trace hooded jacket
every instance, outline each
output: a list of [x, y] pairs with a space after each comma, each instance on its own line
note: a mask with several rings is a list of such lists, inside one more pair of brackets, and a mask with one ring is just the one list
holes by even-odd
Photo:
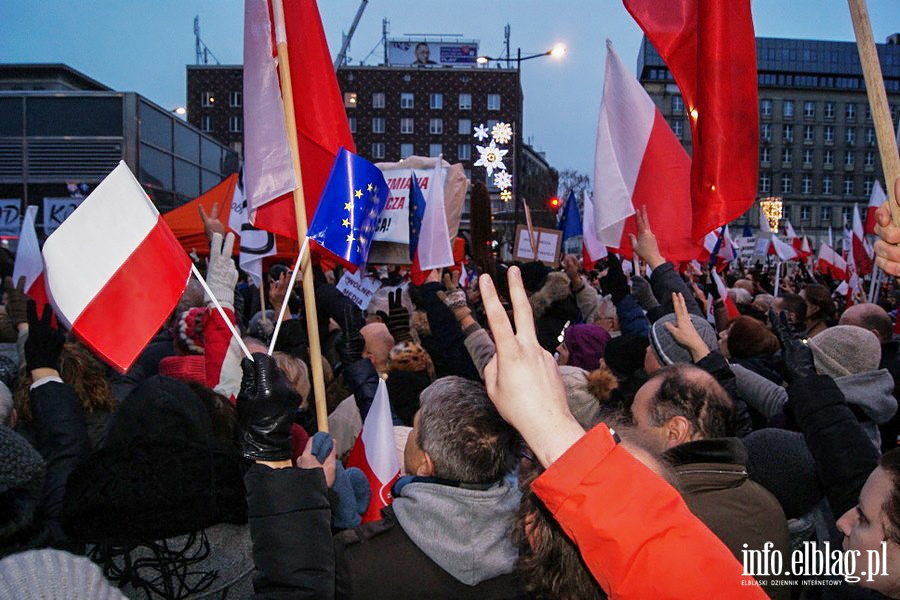
[[483, 489], [439, 482], [431, 478], [406, 477], [395, 485], [393, 505], [382, 511], [382, 520], [340, 533], [335, 539], [337, 573], [336, 594], [338, 598], [471, 598], [516, 598], [525, 596], [514, 573], [517, 551], [512, 540], [512, 530], [520, 496], [518, 489], [506, 480]]

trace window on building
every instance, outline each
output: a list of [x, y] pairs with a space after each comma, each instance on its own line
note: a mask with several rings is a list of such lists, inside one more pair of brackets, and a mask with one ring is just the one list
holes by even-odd
[[440, 118], [431, 118], [429, 121], [429, 134], [443, 134], [443, 120]]
[[864, 194], [867, 198], [871, 195], [874, 185], [874, 179], [870, 176], [866, 176], [864, 179]]
[[843, 191], [844, 195], [854, 195], [854, 180], [850, 177], [845, 177], [843, 184]]
[[803, 150], [803, 160], [804, 166], [811, 166], [813, 159], [813, 150], [809, 148]]
[[812, 194], [812, 179], [810, 175], [804, 174], [801, 180], [801, 192], [804, 194]]
[[440, 156], [443, 152], [442, 148], [442, 144], [436, 143], [430, 143], [429, 146], [429, 157], [436, 157]]
[[459, 110], [470, 110], [472, 107], [472, 98], [471, 94], [467, 93], [460, 93], [459, 96]]
[[355, 116], [352, 116], [348, 117], [348, 125], [351, 133], [353, 134], [357, 133], [357, 119]]
[[830, 223], [832, 218], [832, 206], [820, 206], [820, 222], [825, 223]]
[[855, 120], [856, 114], [856, 104], [849, 103], [845, 105], [845, 116], [846, 120]]
[[809, 221], [811, 214], [811, 207], [807, 205], [802, 205], [799, 212], [801, 221]]
[[823, 142], [830, 144], [834, 142], [834, 126], [824, 126], [823, 135]]
[[414, 122], [413, 118], [400, 118], [400, 134], [412, 134], [414, 130]]
[[457, 153], [458, 160], [471, 160], [471, 144], [466, 143], [462, 143], [458, 145], [458, 155]]
[[783, 110], [783, 118], [792, 118], [794, 114], [794, 100], [783, 100], [782, 106]]
[[679, 120], [675, 120], [671, 123], [671, 127], [676, 137], [680, 139], [683, 135], [683, 124], [682, 120], [678, 119]]
[[815, 101], [804, 101], [804, 117], [809, 118], [813, 118], [815, 115]]
[[849, 167], [853, 167], [855, 163], [855, 154], [851, 151], [847, 151], [845, 154], [845, 158], [844, 162], [845, 166]]
[[414, 151], [414, 147], [412, 143], [402, 143], [400, 146], [400, 159], [406, 158], [413, 155]]
[[229, 91], [229, 106], [233, 108], [242, 107], [242, 91]]
[[786, 164], [790, 164], [792, 161], [792, 147], [784, 147], [782, 150], [782, 163]]
[[769, 163], [771, 159], [771, 152], [770, 147], [766, 146], [762, 146], [760, 149], [760, 162], [765, 163]]
[[835, 103], [832, 101], [828, 101], [824, 103], [824, 117], [828, 119], [833, 119], [835, 115]]
[[852, 223], [852, 207], [846, 206], [841, 208], [842, 219], [842, 223]]
[[760, 99], [760, 112], [761, 116], [767, 117], [771, 116], [773, 104], [772, 100], [768, 99]]
[[771, 177], [767, 174], [761, 174], [759, 181], [759, 189], [760, 193], [766, 194], [771, 192]]
[[209, 91], [205, 91], [207, 92], [203, 92], [202, 99], [202, 106], [207, 108], [215, 106], [215, 101], [216, 101], [214, 92]]
[[866, 122], [867, 121], [871, 121], [872, 119], [872, 114], [870, 105], [866, 104], [865, 115]]
[[429, 108], [437, 110], [443, 108], [443, 93], [431, 93], [429, 96]]
[[782, 127], [782, 141], [788, 143], [793, 142], [793, 124], [784, 124]]
[[463, 135], [470, 135], [472, 132], [472, 123], [470, 119], [458, 119], [458, 134]]
[[[372, 133], [381, 134], [385, 132], [385, 125], [386, 121], [384, 117], [372, 117]], [[408, 119], [411, 121], [413, 119]]]
[[781, 194], [788, 194], [792, 193], [792, 180], [790, 175], [786, 174], [781, 176]]
[[499, 111], [501, 107], [501, 99], [500, 94], [487, 94], [487, 110], [494, 111]]
[[381, 159], [385, 158], [385, 144], [382, 142], [374, 142], [372, 145], [372, 158]]
[[865, 151], [864, 164], [867, 167], [873, 167], [875, 163], [875, 155], [873, 151]]
[[344, 92], [344, 104], [345, 108], [354, 108], [357, 106], [358, 98], [357, 93], [353, 92]]
[[682, 97], [677, 95], [671, 97], [671, 111], [673, 115], [682, 115], [684, 112], [684, 105]]
[[833, 166], [834, 162], [834, 151], [829, 149], [824, 151], [823, 156], [823, 166]]
[[200, 127], [201, 131], [206, 132], [211, 132], [213, 129], [213, 121], [211, 116], [202, 116], [200, 120]]
[[771, 125], [768, 123], [761, 123], [761, 131], [760, 136], [763, 141], [771, 141]]
[[804, 142], [814, 142], [814, 125], [805, 125], [803, 134], [804, 138]]
[[372, 94], [372, 107], [374, 108], [381, 109], [385, 107], [385, 93], [381, 92], [377, 92]]
[[855, 144], [855, 137], [856, 137], [854, 128], [847, 128], [845, 131], [845, 140], [846, 144], [851, 145]]
[[865, 144], [868, 146], [874, 146], [876, 141], [876, 137], [874, 128], [870, 127], [866, 128], [865, 135]]
[[824, 175], [822, 181], [822, 193], [830, 196], [833, 192], [833, 179], [831, 175]]
[[410, 109], [414, 108], [414, 94], [405, 92], [401, 94], [401, 100], [400, 105], [401, 109]]
[[496, 119], [488, 119], [486, 123], [486, 127], [487, 131], [492, 131], [493, 127], [498, 124], [499, 121]]

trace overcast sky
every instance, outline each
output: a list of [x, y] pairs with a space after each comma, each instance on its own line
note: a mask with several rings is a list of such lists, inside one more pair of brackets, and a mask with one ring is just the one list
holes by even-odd
[[[369, 0], [349, 52], [353, 64], [378, 64], [384, 54], [379, 45], [384, 17], [390, 21], [390, 36], [409, 34], [462, 34], [463, 38], [480, 40], [480, 53], [498, 57], [502, 53], [504, 25], [511, 24], [511, 49], [521, 48], [523, 54], [541, 52], [560, 42], [567, 44], [569, 54], [561, 60], [538, 59], [524, 63], [522, 73], [525, 102], [525, 134], [557, 169], [572, 168], [591, 174], [604, 62], [604, 39], [610, 38], [625, 63], [634, 66], [642, 34], [618, 0]], [[64, 63], [117, 90], [138, 92], [166, 108], [185, 105], [186, 65], [194, 63], [193, 17], [200, 16], [201, 37], [222, 64], [242, 63], [243, 2], [233, 0], [0, 0], [0, 60], [6, 63]], [[846, 0], [752, 0], [756, 36], [838, 40], [854, 40]], [[348, 30], [359, 5], [359, 0], [318, 0], [333, 57], [340, 49], [342, 31]], [[879, 42], [900, 29], [899, 0], [868, 0], [875, 39]]]

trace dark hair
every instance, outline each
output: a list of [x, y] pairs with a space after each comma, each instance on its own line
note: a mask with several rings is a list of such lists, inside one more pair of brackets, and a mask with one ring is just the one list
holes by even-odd
[[730, 356], [738, 359], [742, 359], [764, 354], [773, 354], [779, 350], [779, 344], [775, 335], [761, 322], [751, 317], [742, 315], [733, 320], [728, 330], [727, 345]]
[[892, 481], [891, 491], [883, 505], [882, 509], [887, 519], [885, 531], [887, 538], [891, 541], [900, 544], [900, 448], [896, 448], [887, 452], [880, 457], [879, 466], [887, 472]]
[[515, 453], [517, 434], [513, 428], [503, 420], [490, 400], [483, 385], [460, 377], [452, 376], [439, 379], [421, 392], [417, 442], [420, 448], [430, 456], [434, 465], [434, 476], [464, 483], [482, 484], [496, 482], [512, 470], [515, 464]]
[[735, 422], [734, 407], [730, 397], [724, 389], [704, 371], [692, 365], [678, 364], [661, 368], [650, 380], [661, 379], [660, 386], [655, 395], [651, 400], [650, 415], [651, 424], [658, 427], [673, 417], [681, 416], [689, 420], [695, 432], [705, 439], [735, 436]]
[[[831, 294], [826, 286], [819, 284], [809, 284], [804, 289], [805, 302], [820, 309], [818, 315], [822, 317], [830, 325], [834, 324], [836, 316], [836, 308], [831, 296]], [[888, 339], [891, 339], [889, 334]]]
[[778, 295], [778, 298], [782, 300], [782, 309], [794, 315], [797, 324], [805, 324], [807, 317], [807, 303], [801, 295], [790, 293], [783, 293]]

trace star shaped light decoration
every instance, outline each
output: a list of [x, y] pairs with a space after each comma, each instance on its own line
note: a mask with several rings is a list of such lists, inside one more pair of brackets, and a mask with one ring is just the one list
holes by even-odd
[[509, 123], [499, 122], [494, 125], [491, 130], [491, 135], [494, 141], [498, 144], [506, 144], [512, 139], [512, 129]]
[[503, 162], [503, 158], [508, 152], [508, 150], [498, 148], [493, 140], [486, 146], [475, 146], [479, 154], [479, 158], [472, 166], [484, 166], [489, 177], [493, 175], [493, 170], [506, 170], [506, 166]]
[[502, 190], [508, 189], [512, 184], [512, 176], [506, 171], [498, 171], [494, 176], [493, 182], [496, 187]]
[[490, 136], [484, 124], [480, 124], [474, 128], [474, 137], [480, 141], [484, 141], [486, 139]]
[[500, 192], [499, 198], [500, 196], [501, 201], [506, 202], [510, 201], [512, 197], [512, 194], [510, 190], [506, 189], [505, 189]]

